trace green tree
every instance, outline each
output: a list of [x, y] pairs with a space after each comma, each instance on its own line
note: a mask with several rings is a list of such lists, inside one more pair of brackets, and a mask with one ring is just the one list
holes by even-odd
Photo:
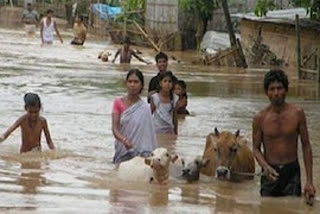
[[303, 7], [307, 9], [307, 14], [309, 14], [311, 19], [320, 20], [320, 0], [290, 0], [291, 4], [295, 7]]
[[197, 49], [201, 48], [200, 47], [200, 43], [203, 36], [206, 31], [208, 23], [208, 21], [212, 18], [214, 9], [215, 9], [219, 6], [218, 4], [218, 0], [179, 0], [179, 7], [184, 11], [188, 13], [193, 14], [196, 20], [197, 30], [196, 34], [197, 44]]
[[275, 9], [276, 5], [275, 6], [275, 1], [273, 0], [258, 0], [254, 11], [255, 15], [260, 17], [265, 16], [268, 11], [271, 10]]

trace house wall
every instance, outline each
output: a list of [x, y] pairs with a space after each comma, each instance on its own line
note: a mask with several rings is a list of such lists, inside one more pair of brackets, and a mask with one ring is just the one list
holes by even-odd
[[[289, 74], [292, 77], [296, 77], [297, 73], [296, 66], [297, 68], [296, 55], [296, 41], [295, 24], [287, 24], [283, 23], [279, 24], [273, 23], [260, 22], [253, 20], [246, 19], [242, 19], [240, 25], [241, 39], [242, 47], [247, 58], [248, 54], [247, 50], [252, 47], [254, 40], [258, 33], [260, 25], [262, 29], [262, 35], [261, 33], [263, 39], [262, 43], [268, 45], [271, 51], [275, 53], [277, 57], [283, 59], [287, 63], [287, 67], [284, 68]], [[310, 54], [316, 48], [320, 49], [320, 42], [319, 31], [309, 28], [305, 27], [301, 27], [301, 51], [302, 59]]]

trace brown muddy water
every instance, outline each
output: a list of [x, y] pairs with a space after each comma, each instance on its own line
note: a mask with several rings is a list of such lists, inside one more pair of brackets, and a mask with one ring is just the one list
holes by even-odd
[[[40, 47], [39, 33], [32, 39], [25, 38], [23, 31], [4, 29], [0, 29], [0, 133], [4, 132], [24, 111], [23, 96], [26, 92], [32, 91], [40, 94], [43, 105], [43, 116], [47, 118], [52, 137], [58, 148], [56, 152], [49, 151], [43, 140], [43, 153], [19, 154], [20, 140], [20, 130], [16, 131], [4, 142], [0, 145], [0, 213], [7, 213], [272, 213], [318, 213], [320, 208], [318, 196], [313, 208], [306, 206], [302, 198], [260, 198], [259, 193], [259, 178], [241, 183], [233, 183], [202, 179], [198, 182], [190, 184], [173, 178], [168, 186], [163, 186], [121, 182], [116, 176], [112, 164], [114, 138], [111, 131], [111, 106], [115, 97], [126, 95], [126, 90], [123, 83], [127, 69], [137, 67], [143, 71], [147, 83], [156, 72], [155, 65], [144, 65], [134, 59], [131, 66], [99, 62], [97, 58], [99, 52], [105, 48], [114, 53], [117, 47], [106, 41], [96, 41], [91, 37], [83, 48], [69, 46], [70, 37], [64, 35], [65, 44], [61, 45], [56, 40], [55, 45]], [[252, 116], [269, 102], [262, 91], [263, 72], [212, 68], [191, 65], [192, 53], [174, 53], [184, 63], [170, 62], [170, 69], [180, 78], [188, 82], [189, 104], [188, 108], [193, 114], [179, 121], [179, 136], [175, 139], [162, 139], [159, 144], [187, 159], [202, 154], [206, 135], [216, 127], [222, 130], [234, 131], [238, 129], [250, 139]], [[295, 82], [290, 85], [288, 101], [303, 107], [306, 111], [314, 156], [314, 182], [317, 190], [320, 191], [320, 182], [318, 178], [320, 170], [320, 133], [320, 107], [319, 88], [317, 84]], [[154, 51], [141, 48], [144, 58], [153, 62]], [[304, 168], [302, 168], [304, 182]]]

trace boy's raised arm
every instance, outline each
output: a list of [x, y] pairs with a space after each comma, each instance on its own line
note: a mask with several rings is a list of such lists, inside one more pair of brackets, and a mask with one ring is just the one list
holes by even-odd
[[50, 133], [47, 122], [44, 118], [44, 124], [43, 126], [44, 132], [46, 139], [48, 147], [53, 150], [55, 149], [55, 147], [52, 141]]
[[22, 116], [16, 121], [15, 122], [12, 126], [10, 126], [4, 134], [0, 136], [0, 143], [6, 139], [17, 127], [19, 127], [21, 123], [25, 116], [26, 115]]

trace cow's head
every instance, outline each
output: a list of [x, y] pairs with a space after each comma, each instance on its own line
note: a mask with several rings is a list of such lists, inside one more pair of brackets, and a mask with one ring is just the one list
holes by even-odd
[[218, 179], [230, 179], [231, 173], [231, 167], [234, 160], [236, 156], [238, 149], [240, 145], [238, 141], [240, 132], [238, 129], [234, 135], [230, 132], [225, 131], [220, 133], [217, 128], [215, 128], [214, 137], [213, 136], [214, 147], [214, 151], [216, 159], [216, 166], [217, 166], [215, 174]]
[[98, 59], [101, 59], [103, 63], [104, 62], [108, 62], [108, 57], [112, 55], [110, 53], [106, 51], [102, 51], [102, 53], [101, 51], [98, 57]]
[[153, 168], [162, 167], [168, 167], [170, 162], [172, 159], [171, 155], [168, 153], [167, 149], [163, 148], [157, 148], [152, 152], [151, 156], [145, 159], [145, 163]]
[[206, 167], [209, 162], [209, 160], [203, 159], [202, 156], [198, 156], [189, 163], [188, 163], [186, 167], [184, 167], [182, 177], [188, 181], [190, 182], [194, 181], [199, 180], [200, 169], [203, 167]]

